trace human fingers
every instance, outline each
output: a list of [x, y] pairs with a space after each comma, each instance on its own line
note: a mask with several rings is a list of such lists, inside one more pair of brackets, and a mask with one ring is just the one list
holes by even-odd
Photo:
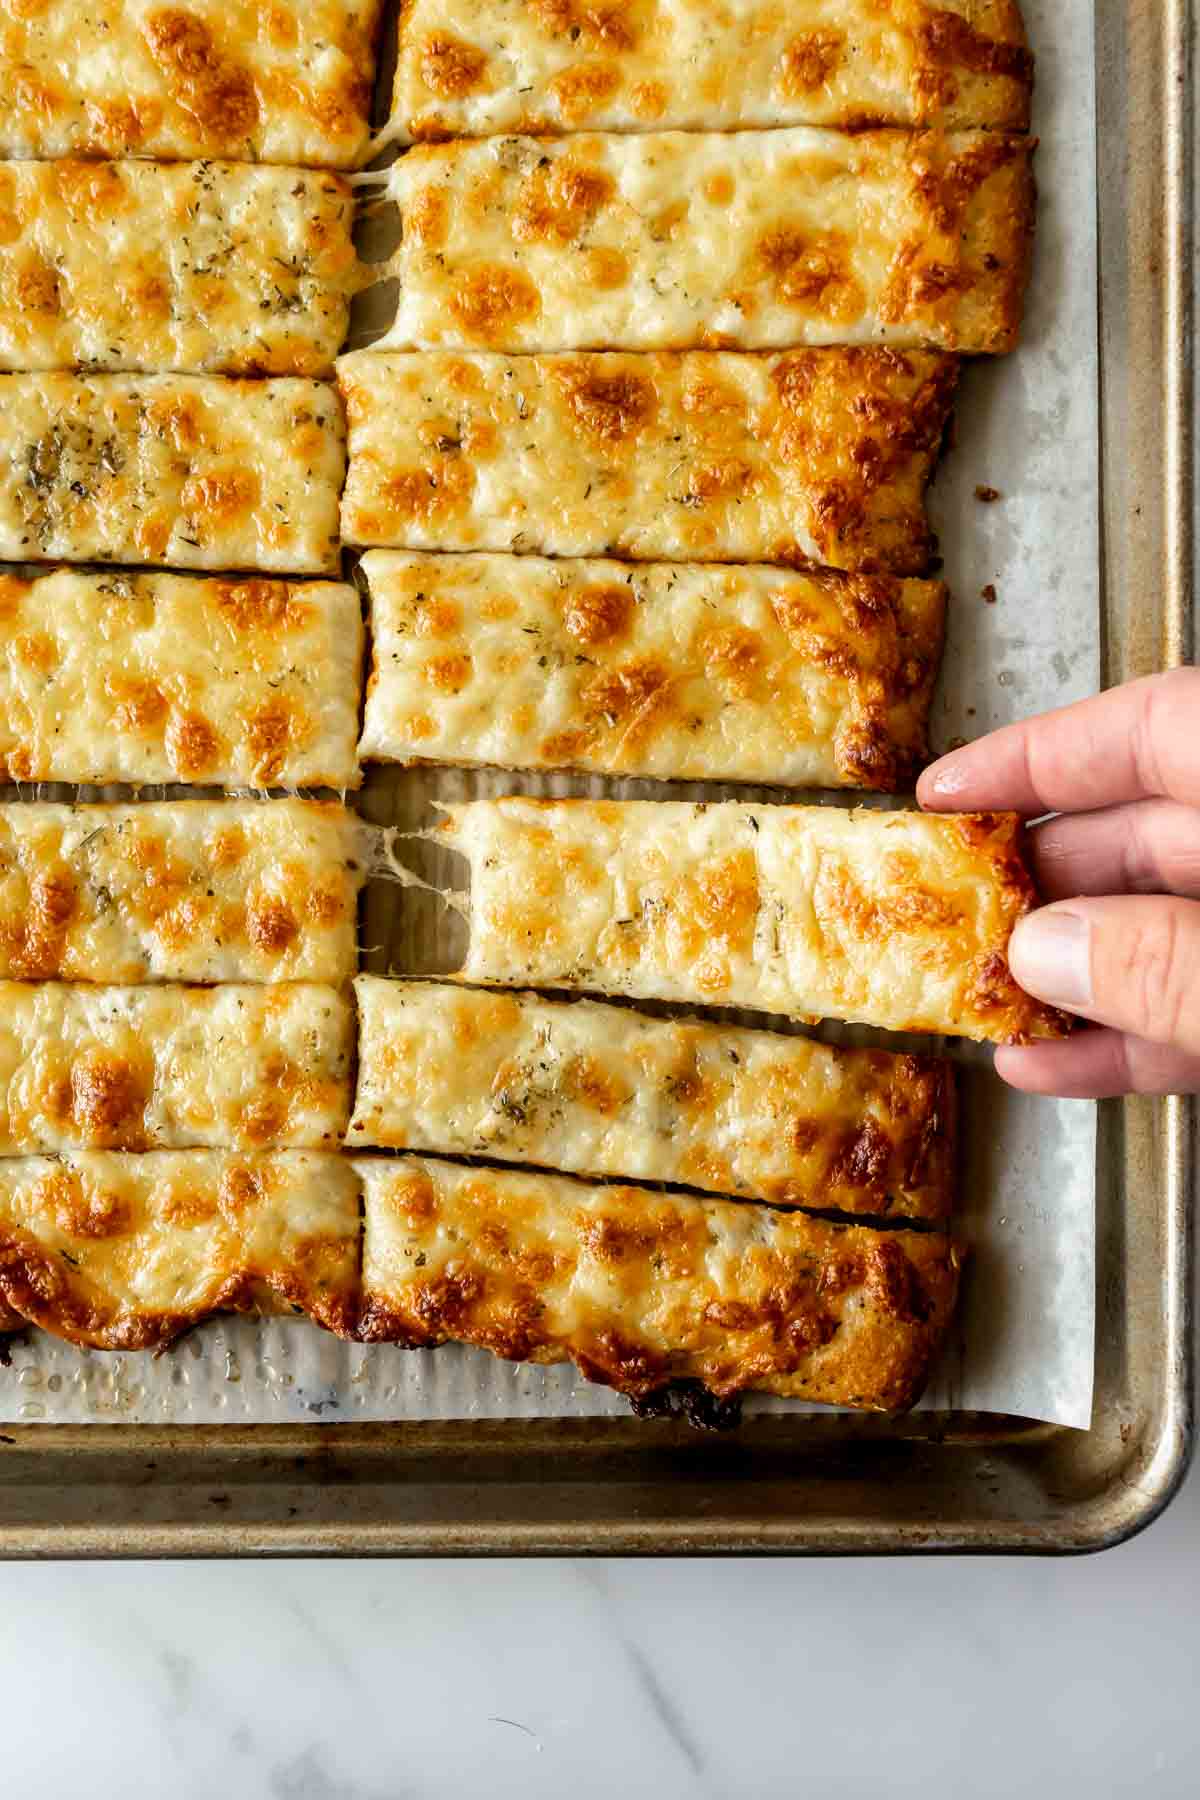
[[1155, 1095], [1200, 1093], [1200, 1057], [1124, 1033], [1098, 1027], [1077, 1033], [1062, 1042], [1002, 1047], [996, 1053], [995, 1070], [1010, 1085], [1025, 1092], [1063, 1098], [1102, 1099], [1131, 1094]]
[[1050, 901], [1084, 895], [1167, 893], [1200, 899], [1200, 807], [1188, 807], [1169, 800], [1150, 800], [1095, 812], [1057, 816], [1034, 828], [1030, 835], [1031, 857], [1040, 892]]
[[1064, 900], [1029, 914], [1017, 923], [1008, 947], [1009, 965], [1018, 984], [1036, 997], [1099, 1024], [1200, 1056], [1200, 904], [1171, 897], [1121, 897]]
[[1200, 669], [1185, 668], [1131, 683], [1090, 699], [999, 730], [940, 759], [922, 774], [916, 791], [920, 804], [930, 810], [1015, 810], [1031, 818], [1044, 813], [1088, 811], [1157, 796], [1200, 805]]

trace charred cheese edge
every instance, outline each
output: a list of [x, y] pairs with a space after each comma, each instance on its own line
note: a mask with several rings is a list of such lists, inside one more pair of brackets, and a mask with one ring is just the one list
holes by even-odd
[[358, 353], [339, 359], [339, 383], [347, 410], [350, 460], [342, 507], [342, 535], [355, 545], [451, 551], [490, 550], [572, 557], [616, 554], [638, 560], [762, 562], [904, 575], [922, 573], [936, 548], [923, 504], [958, 383], [955, 357], [851, 346], [770, 356], [724, 352], [571, 354], [509, 358], [489, 353]]
[[342, 168], [355, 166], [367, 149], [374, 51], [383, 0], [185, 0], [179, 5], [142, 0], [16, 0], [5, 7], [0, 33], [0, 155], [8, 157], [209, 157]]
[[364, 759], [541, 769], [570, 768], [617, 775], [893, 790], [911, 782], [927, 755], [927, 721], [942, 645], [946, 596], [941, 583], [801, 573], [733, 565], [630, 564], [477, 554], [451, 556], [375, 551], [361, 560], [370, 595], [372, 658], [361, 750]]
[[360, 976], [355, 984], [359, 1023], [358, 1077], [348, 1141], [355, 1149], [392, 1148], [524, 1162], [579, 1175], [676, 1184], [776, 1204], [872, 1216], [941, 1221], [952, 1211], [955, 1181], [956, 1098], [952, 1066], [931, 1058], [831, 1048], [802, 1038], [700, 1021], [651, 1017], [617, 1006]]
[[357, 755], [363, 634], [359, 593], [349, 584], [122, 573], [89, 573], [64, 569], [31, 581], [0, 574], [0, 780], [203, 784], [233, 787], [356, 787], [361, 778]]
[[160, 564], [199, 569], [252, 569], [272, 573], [336, 573], [339, 567], [338, 500], [344, 469], [343, 429], [335, 394], [321, 383], [294, 378], [265, 381], [180, 375], [0, 374], [0, 558], [18, 562], [56, 561]]
[[451, 805], [435, 835], [470, 866], [469, 945], [459, 978], [472, 983], [572, 989], [853, 1022], [890, 1029], [1007, 1042], [1064, 1034], [1063, 1017], [1023, 994], [1009, 971], [1006, 949], [1015, 923], [1037, 903], [1015, 814], [934, 815], [818, 807], [508, 798]]
[[0, 163], [0, 367], [12, 370], [90, 368], [122, 370], [216, 372], [246, 375], [328, 375], [347, 330], [351, 297], [363, 283], [351, 236], [354, 197], [347, 181], [325, 173], [231, 164], [67, 161]]
[[337, 1149], [346, 1130], [355, 1017], [344, 993], [314, 984], [112, 987], [2, 982], [0, 986], [0, 1156], [79, 1149], [142, 1151], [207, 1146], [257, 1150], [273, 1147]]
[[299, 1313], [341, 1335], [352, 1336], [358, 1309], [359, 1247], [359, 1184], [346, 1158], [304, 1150], [252, 1156], [225, 1149], [136, 1154], [88, 1152], [0, 1159], [0, 1301], [26, 1321], [75, 1344], [109, 1350], [139, 1350], [166, 1345], [191, 1327], [220, 1312]]
[[672, 128], [712, 130], [793, 125], [1027, 128], [1034, 65], [1016, 0], [793, 0], [783, 9], [767, 0], [737, 0], [718, 14], [703, 0], [619, 0], [600, 8], [572, 0], [534, 0], [519, 8], [505, 0], [410, 0], [402, 12], [391, 134], [401, 140], [592, 129], [639, 131]]
[[88, 805], [21, 802], [0, 806], [0, 978], [101, 983], [267, 981], [343, 982], [356, 969], [356, 901], [365, 875], [366, 828], [340, 805], [291, 800], [252, 802], [201, 800]]
[[393, 165], [388, 191], [400, 208], [404, 239], [390, 269], [401, 281], [396, 315], [382, 348], [478, 348], [511, 351], [757, 349], [853, 343], [992, 353], [1013, 349], [1019, 333], [1033, 232], [1032, 140], [999, 133], [836, 132], [798, 128], [774, 131], [506, 138], [416, 148]]
[[453, 1342], [474, 1345], [515, 1361], [574, 1362], [584, 1375], [643, 1403], [679, 1381], [699, 1383], [720, 1401], [751, 1390], [875, 1411], [907, 1408], [918, 1397], [947, 1330], [957, 1293], [960, 1251], [950, 1239], [937, 1233], [880, 1233], [741, 1202], [697, 1199], [637, 1187], [593, 1186], [555, 1175], [465, 1167], [428, 1158], [355, 1159], [365, 1198], [361, 1337], [418, 1348]]

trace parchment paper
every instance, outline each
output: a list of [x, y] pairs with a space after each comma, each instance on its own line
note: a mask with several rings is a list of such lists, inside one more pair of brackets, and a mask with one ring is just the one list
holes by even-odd
[[[1024, 0], [1038, 62], [1040, 230], [1025, 340], [1016, 356], [967, 368], [958, 407], [957, 442], [938, 476], [932, 502], [953, 599], [947, 660], [934, 720], [938, 748], [1095, 691], [1099, 683], [1098, 376], [1093, 12], [1091, 5]], [[950, 1046], [964, 1066], [964, 1210], [957, 1226], [974, 1247], [957, 1332], [923, 1405], [1009, 1413], [1086, 1429], [1092, 1407], [1095, 1271], [1095, 1107], [1016, 1096], [995, 1080], [985, 1054]], [[479, 1353], [448, 1348], [434, 1353], [348, 1347], [300, 1323], [234, 1320], [212, 1323], [164, 1357], [80, 1352], [36, 1334], [14, 1345], [12, 1370], [0, 1372], [0, 1421], [203, 1423], [473, 1418], [621, 1413], [624, 1403], [568, 1371], [514, 1367]], [[454, 966], [459, 921], [424, 897], [377, 884], [366, 907], [366, 967], [421, 972]], [[362, 799], [367, 815], [386, 825], [428, 823], [433, 798], [505, 791], [590, 792], [598, 783], [421, 771], [373, 777]], [[902, 1043], [873, 1034], [829, 1030], [830, 1041]], [[664, 792], [645, 783], [608, 786], [614, 793]], [[1002, 499], [983, 505], [975, 488], [996, 488]], [[417, 847], [411, 862], [443, 875]], [[788, 1403], [756, 1401], [751, 1408], [777, 1410]]]

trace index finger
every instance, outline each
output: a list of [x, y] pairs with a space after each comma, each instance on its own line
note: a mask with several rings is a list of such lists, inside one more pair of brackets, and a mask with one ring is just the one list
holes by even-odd
[[1200, 669], [1186, 668], [1138, 681], [1056, 711], [999, 730], [940, 759], [922, 774], [916, 791], [920, 804], [930, 810], [1011, 810], [1033, 817], [1044, 813], [1087, 811], [1157, 796], [1200, 805]]

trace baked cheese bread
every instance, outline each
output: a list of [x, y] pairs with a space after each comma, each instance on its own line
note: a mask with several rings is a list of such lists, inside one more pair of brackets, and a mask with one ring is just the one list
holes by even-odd
[[704, 1200], [633, 1187], [589, 1185], [547, 1174], [465, 1167], [432, 1159], [354, 1160], [365, 1193], [361, 1337], [421, 1348], [456, 1341], [514, 1360], [574, 1363], [585, 1376], [646, 1404], [678, 1382], [697, 1383], [720, 1401], [750, 1390], [872, 1410], [906, 1409], [918, 1397], [948, 1328], [957, 1292], [960, 1250], [944, 1235], [840, 1226], [743, 1202]]
[[1010, 975], [1006, 952], [1012, 928], [1037, 902], [1015, 814], [937, 815], [814, 807], [507, 798], [446, 806], [447, 819], [432, 834], [470, 866], [469, 945], [459, 977], [471, 983], [566, 988], [854, 1022], [890, 1029], [1008, 1042], [1063, 1034], [1062, 1017], [1023, 994]]
[[375, 41], [382, 0], [150, 0], [6, 0], [0, 11], [0, 155], [8, 157], [125, 156], [180, 158], [220, 157], [337, 168], [356, 165], [367, 148]]
[[767, 356], [712, 352], [505, 357], [487, 353], [354, 354], [340, 359], [337, 372], [348, 415], [350, 463], [341, 509], [346, 541], [366, 547], [539, 552], [556, 555], [827, 565], [859, 572], [922, 573], [936, 548], [923, 503], [958, 383], [956, 359], [932, 353], [852, 347]]
[[527, 769], [573, 768], [619, 775], [891, 790], [910, 783], [927, 756], [927, 719], [942, 646], [946, 596], [941, 583], [802, 573], [734, 565], [646, 564], [374, 551], [361, 561], [369, 587], [373, 658], [360, 754], [367, 760], [488, 765]]
[[338, 989], [310, 984], [110, 987], [0, 982], [0, 1157], [73, 1148], [139, 1151], [205, 1146], [257, 1149], [278, 1146], [336, 1149], [345, 1133], [349, 1111], [354, 1021], [349, 1001]]
[[772, 1203], [871, 1216], [942, 1221], [952, 1210], [955, 1182], [956, 1099], [952, 1066], [930, 1058], [836, 1049], [802, 1038], [688, 1019], [666, 1019], [584, 1000], [569, 1003], [432, 982], [389, 981], [361, 975], [355, 984], [359, 1024], [357, 1089], [348, 1140], [356, 1148], [397, 1148], [529, 1163], [581, 1175], [678, 1184]]
[[341, 559], [336, 515], [344, 465], [343, 431], [335, 394], [321, 383], [298, 379], [261, 381], [178, 375], [73, 375], [65, 373], [0, 374], [0, 558], [18, 562], [65, 561], [166, 564], [199, 569], [250, 569], [286, 573], [336, 573]]
[[587, 129], [630, 131], [671, 128], [713, 130], [805, 124], [860, 129], [865, 125], [1027, 128], [1033, 66], [1016, 0], [794, 0], [782, 8], [769, 0], [730, 0], [718, 13], [704, 0], [620, 0], [596, 7], [573, 0], [534, 0], [516, 7], [507, 0], [409, 0], [402, 12], [391, 133], [400, 140]]
[[353, 586], [328, 583], [61, 570], [32, 581], [0, 574], [0, 627], [8, 653], [0, 662], [0, 780], [35, 781], [218, 784], [230, 787], [355, 787], [361, 779], [356, 752], [363, 640], [360, 600]]
[[350, 300], [363, 282], [352, 242], [353, 196], [349, 184], [333, 174], [236, 164], [67, 161], [0, 163], [0, 368], [23, 370], [75, 368], [315, 376], [329, 373], [347, 330]]
[[52, 979], [101, 983], [268, 981], [343, 982], [356, 968], [356, 908], [365, 873], [366, 828], [340, 805], [290, 800], [254, 802], [196, 800], [120, 805], [80, 805], [22, 802], [0, 806], [0, 978], [33, 981]]
[[1032, 139], [998, 133], [835, 132], [794, 127], [778, 131], [504, 138], [417, 148], [392, 165], [388, 191], [402, 212], [403, 244], [389, 267], [401, 281], [396, 316], [381, 348], [488, 348], [508, 351], [754, 349], [847, 343], [879, 343], [975, 352], [1010, 351], [1019, 334], [1033, 231]]
[[132, 1155], [114, 1151], [0, 1159], [0, 1301], [21, 1318], [75, 1344], [109, 1350], [140, 1350], [164, 1345], [219, 1312], [298, 1313], [339, 1334], [352, 1336], [357, 1315], [359, 1259], [359, 1185], [347, 1158], [301, 1150], [258, 1156], [229, 1151], [193, 1150]]

